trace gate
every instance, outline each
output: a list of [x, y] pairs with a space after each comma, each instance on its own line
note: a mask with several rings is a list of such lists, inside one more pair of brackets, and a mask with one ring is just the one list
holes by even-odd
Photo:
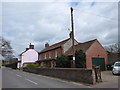
[[102, 82], [101, 72], [100, 67], [100, 66], [95, 66], [94, 68], [95, 74], [95, 78], [96, 82]]

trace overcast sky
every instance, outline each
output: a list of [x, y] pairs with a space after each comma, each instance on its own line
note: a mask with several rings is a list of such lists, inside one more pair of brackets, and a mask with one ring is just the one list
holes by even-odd
[[83, 42], [88, 41], [94, 39], [98, 39], [99, 41], [103, 46], [115, 43], [118, 41], [118, 3], [116, 2], [84, 2], [80, 1], [82, 2], [30, 2], [6, 2], [2, 3], [2, 25], [0, 23], [0, 29], [2, 27], [2, 34], [6, 39], [10, 41], [16, 56], [22, 52], [23, 51], [28, 47], [29, 43], [31, 43], [35, 45], [35, 49], [38, 51], [42, 50], [44, 47], [44, 45], [47, 41], [51, 45], [65, 39], [69, 38], [69, 32], [68, 28], [72, 29], [71, 28], [70, 15], [70, 7], [73, 7], [74, 11], [74, 17], [75, 33], [75, 37], [78, 42]]

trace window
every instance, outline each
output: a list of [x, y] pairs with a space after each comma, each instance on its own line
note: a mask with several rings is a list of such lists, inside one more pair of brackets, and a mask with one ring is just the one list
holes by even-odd
[[44, 59], [46, 59], [46, 52], [45, 55]]

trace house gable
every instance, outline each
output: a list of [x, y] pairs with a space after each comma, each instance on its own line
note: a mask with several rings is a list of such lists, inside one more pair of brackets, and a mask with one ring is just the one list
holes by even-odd
[[90, 46], [86, 52], [86, 64], [87, 68], [92, 68], [92, 58], [104, 58], [105, 62], [105, 66], [108, 62], [107, 55], [107, 53], [100, 43], [99, 42], [98, 40], [95, 40], [93, 44]]
[[[92, 51], [98, 52], [100, 55], [101, 53], [107, 54], [107, 52], [105, 50], [102, 45], [99, 42], [97, 39], [92, 43], [92, 45], [86, 50], [86, 53], [90, 53]], [[94, 52], [93, 53], [94, 53]], [[100, 52], [101, 52], [101, 53]], [[92, 53], [91, 54], [92, 54]]]
[[34, 62], [38, 60], [38, 52], [33, 49], [30, 49], [28, 50], [22, 54], [21, 59], [21, 67], [24, 63], [29, 62]]
[[[72, 46], [72, 39], [70, 38], [66, 43], [62, 45], [63, 50], [63, 54], [64, 53], [69, 50]], [[75, 45], [79, 43], [74, 39], [74, 41]]]

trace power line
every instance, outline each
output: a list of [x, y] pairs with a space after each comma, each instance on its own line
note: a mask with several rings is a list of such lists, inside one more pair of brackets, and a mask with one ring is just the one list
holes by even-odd
[[[78, 10], [82, 12], [81, 13], [91, 14], [99, 17], [105, 18], [105, 19], [117, 22], [120, 21], [114, 18], [110, 18], [100, 15], [93, 13], [85, 12], [87, 11]], [[77, 10], [76, 9], [76, 11], [77, 11]]]

